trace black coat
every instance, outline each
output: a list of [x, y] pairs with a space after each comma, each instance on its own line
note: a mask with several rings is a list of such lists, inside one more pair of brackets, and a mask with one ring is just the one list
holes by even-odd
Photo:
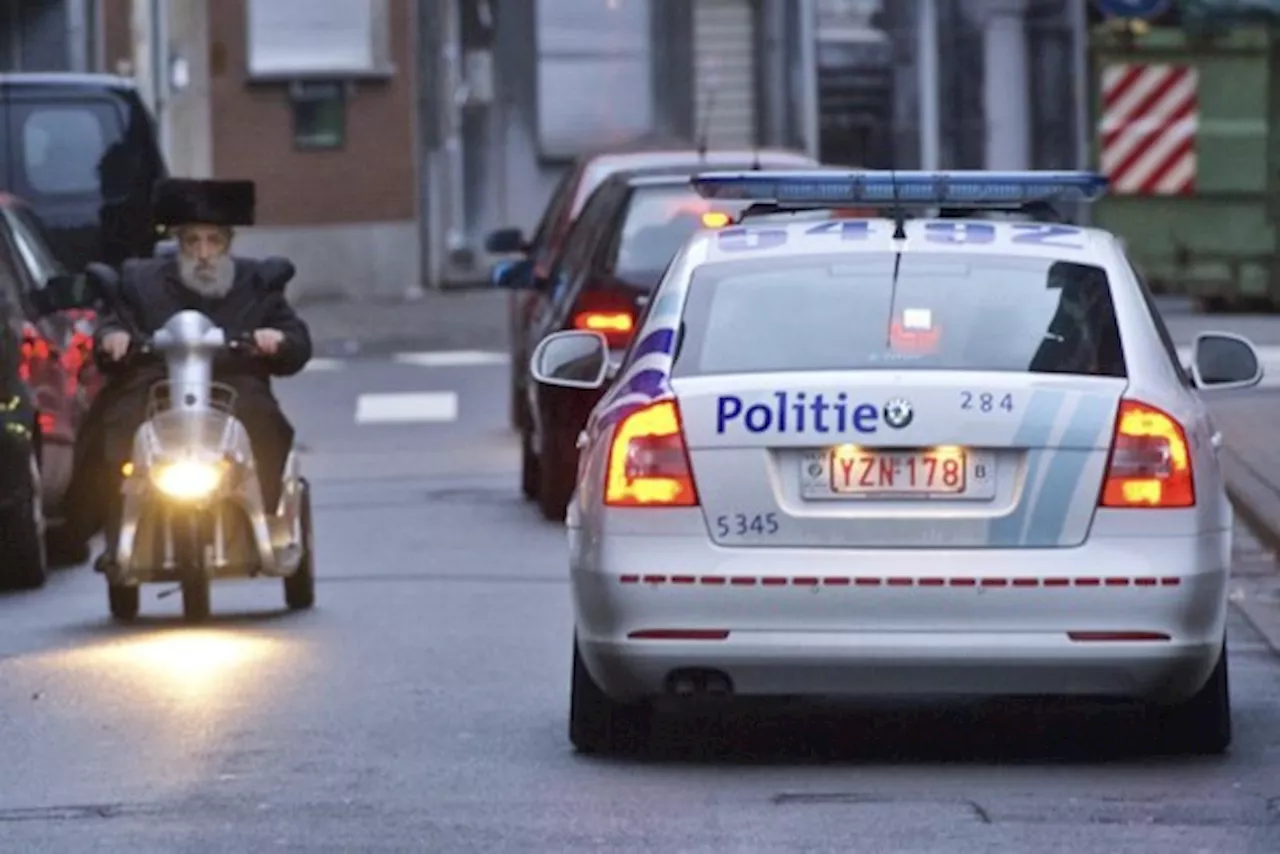
[[106, 380], [90, 408], [77, 439], [68, 523], [91, 534], [102, 526], [100, 496], [118, 490], [118, 469], [130, 456], [135, 433], [143, 420], [151, 386], [168, 377], [164, 361], [157, 355], [114, 364], [101, 351], [101, 340], [112, 331], [125, 331], [135, 339], [155, 333], [175, 314], [186, 309], [200, 311], [231, 336], [266, 328], [278, 329], [285, 337], [275, 356], [227, 354], [214, 362], [214, 379], [236, 390], [236, 414], [248, 431], [263, 480], [264, 495], [270, 508], [278, 494], [278, 481], [295, 433], [273, 395], [271, 377], [298, 374], [312, 357], [312, 344], [307, 326], [288, 304], [281, 287], [271, 286], [257, 260], [236, 259], [234, 284], [224, 298], [207, 299], [182, 284], [175, 258], [130, 260], [122, 268], [119, 311], [108, 312], [103, 317], [95, 337], [96, 358]]

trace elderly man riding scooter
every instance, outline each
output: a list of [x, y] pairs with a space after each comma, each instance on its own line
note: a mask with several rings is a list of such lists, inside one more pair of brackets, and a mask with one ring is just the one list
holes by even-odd
[[166, 378], [164, 362], [156, 356], [129, 357], [136, 336], [150, 336], [177, 312], [196, 309], [230, 334], [249, 333], [255, 346], [249, 355], [234, 355], [215, 364], [215, 380], [236, 390], [236, 414], [250, 435], [266, 507], [274, 507], [279, 499], [284, 468], [295, 434], [272, 392], [271, 377], [297, 374], [312, 357], [309, 329], [277, 288], [267, 288], [258, 262], [230, 255], [236, 227], [254, 223], [254, 186], [252, 182], [167, 179], [156, 185], [154, 202], [155, 220], [177, 239], [177, 257], [130, 260], [123, 266], [120, 287], [121, 316], [106, 316], [96, 335], [97, 360], [108, 380], [93, 403], [77, 444], [77, 466], [71, 494], [77, 505], [69, 521], [87, 537], [105, 527], [108, 545], [96, 568], [104, 572], [119, 533], [121, 468], [129, 457], [135, 433], [144, 420], [151, 385]]

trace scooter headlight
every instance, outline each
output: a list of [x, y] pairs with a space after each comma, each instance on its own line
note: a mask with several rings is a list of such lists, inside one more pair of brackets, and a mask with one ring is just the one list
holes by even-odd
[[197, 500], [207, 497], [216, 490], [222, 480], [224, 472], [223, 467], [213, 462], [194, 460], [185, 460], [158, 465], [152, 472], [152, 480], [156, 487], [171, 498], [182, 500]]

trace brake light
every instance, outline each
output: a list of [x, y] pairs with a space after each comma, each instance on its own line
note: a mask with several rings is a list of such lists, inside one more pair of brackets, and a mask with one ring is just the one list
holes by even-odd
[[1118, 412], [1111, 454], [1103, 487], [1100, 506], [1115, 508], [1173, 508], [1195, 506], [1195, 491], [1189, 448], [1183, 428], [1174, 418], [1157, 408], [1134, 400], [1122, 400]]
[[631, 333], [633, 325], [633, 319], [630, 313], [624, 312], [610, 312], [589, 311], [576, 314], [574, 324], [577, 329], [596, 331], [606, 333]]
[[610, 450], [606, 484], [605, 504], [611, 506], [632, 506], [690, 507], [699, 504], [684, 439], [679, 410], [674, 400], [663, 400], [631, 413], [616, 428]]

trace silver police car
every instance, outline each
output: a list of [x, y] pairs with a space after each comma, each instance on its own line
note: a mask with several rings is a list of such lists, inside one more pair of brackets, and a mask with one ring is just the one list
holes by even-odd
[[656, 698], [667, 696], [1064, 695], [1136, 699], [1157, 707], [1162, 729], [1190, 753], [1224, 751], [1231, 739], [1225, 624], [1233, 519], [1217, 457], [1219, 439], [1200, 395], [1208, 389], [1245, 389], [1262, 379], [1259, 357], [1249, 341], [1230, 334], [1201, 334], [1186, 368], [1117, 238], [1104, 231], [1046, 222], [905, 218], [905, 205], [991, 206], [1099, 197], [1107, 180], [1088, 173], [704, 173], [693, 182], [707, 198], [757, 199], [768, 209], [893, 204], [896, 215], [878, 219], [765, 218], [695, 235], [672, 262], [621, 365], [610, 364], [602, 336], [577, 330], [547, 337], [531, 357], [536, 381], [564, 387], [609, 388], [581, 435], [579, 477], [567, 518], [575, 620], [570, 738], [584, 752], [639, 745], [647, 737]]

